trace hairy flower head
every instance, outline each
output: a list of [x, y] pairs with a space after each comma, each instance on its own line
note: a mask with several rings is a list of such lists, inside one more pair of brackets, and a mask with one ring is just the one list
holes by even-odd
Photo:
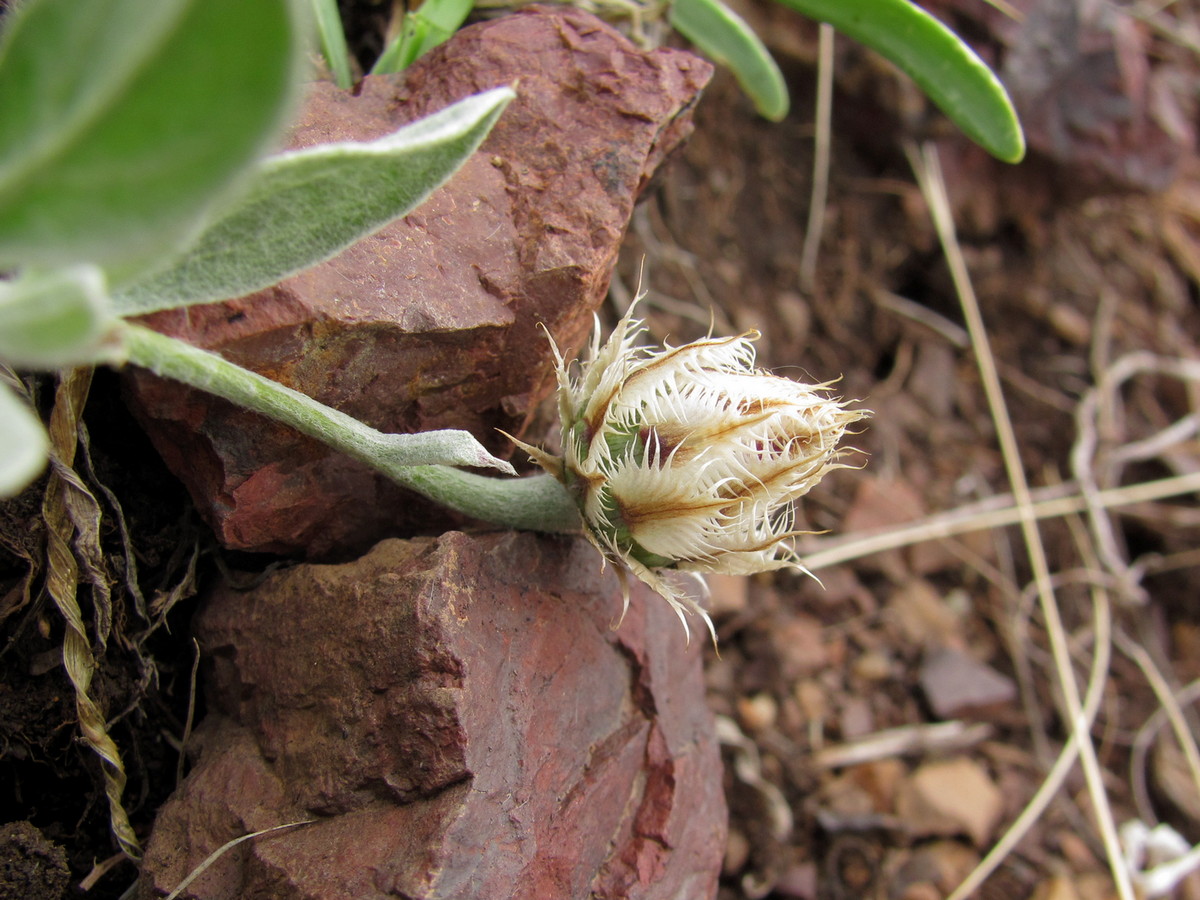
[[789, 567], [806, 571], [788, 541], [796, 535], [794, 502], [839, 464], [839, 444], [849, 425], [867, 414], [847, 409], [828, 395], [828, 384], [803, 384], [754, 368], [756, 332], [655, 349], [637, 346], [645, 327], [629, 312], [602, 345], [597, 325], [587, 357], [575, 367], [568, 366], [555, 346], [563, 452], [561, 458], [522, 444], [532, 457], [564, 484], [580, 507], [587, 537], [621, 573], [631, 572], [670, 602], [687, 630], [686, 612], [698, 613], [712, 632], [711, 619], [673, 578], [672, 573], [720, 573], [742, 575]]

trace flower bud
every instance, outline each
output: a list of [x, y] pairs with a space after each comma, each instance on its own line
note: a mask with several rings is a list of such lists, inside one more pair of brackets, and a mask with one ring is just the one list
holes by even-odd
[[564, 484], [579, 506], [588, 538], [621, 573], [631, 572], [670, 602], [687, 630], [686, 611], [700, 615], [712, 633], [711, 619], [672, 577], [671, 573], [720, 573], [742, 575], [789, 567], [806, 571], [788, 541], [796, 535], [794, 502], [839, 464], [839, 444], [848, 426], [868, 413], [849, 409], [828, 396], [828, 384], [806, 385], [754, 368], [756, 331], [729, 338], [710, 338], [659, 350], [635, 346], [645, 327], [630, 311], [602, 346], [596, 328], [588, 355], [573, 374], [555, 346], [563, 450], [561, 458], [522, 444], [537, 462]]

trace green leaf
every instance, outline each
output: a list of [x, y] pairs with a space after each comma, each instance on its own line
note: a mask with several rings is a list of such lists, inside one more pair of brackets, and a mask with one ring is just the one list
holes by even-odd
[[717, 0], [674, 0], [670, 7], [669, 20], [671, 25], [707, 56], [730, 69], [745, 93], [750, 97], [759, 113], [770, 121], [780, 121], [786, 116], [789, 106], [788, 91], [782, 74], [766, 47], [743, 19]]
[[970, 138], [996, 157], [1012, 164], [1022, 159], [1026, 148], [1023, 133], [1007, 92], [992, 71], [952, 30], [907, 0], [778, 0], [783, 4], [811, 18], [830, 24], [839, 31], [882, 54], [910, 76], [927, 95]]
[[351, 88], [354, 82], [350, 64], [350, 54], [336, 0], [311, 0], [315, 20], [322, 50], [322, 54], [338, 88], [345, 90]]
[[275, 140], [286, 123], [302, 62], [299, 10], [295, 0], [29, 0], [13, 7], [0, 40], [0, 265], [143, 261], [159, 250], [176, 246], [221, 191]]
[[47, 272], [26, 272], [14, 280], [0, 282], [0, 362], [20, 368], [50, 369], [115, 361], [121, 356], [114, 338], [119, 321], [112, 313], [102, 273], [97, 267], [81, 265]]
[[447, 40], [464, 22], [474, 6], [474, 0], [425, 0], [417, 10], [406, 15], [399, 34], [388, 46], [372, 68], [372, 74], [389, 74], [402, 71], [429, 50]]
[[474, 0], [426, 0], [416, 11], [415, 16], [428, 22], [447, 37], [454, 33], [462, 24], [470, 13], [474, 5]]
[[15, 496], [38, 476], [45, 466], [49, 450], [49, 440], [44, 428], [29, 406], [16, 396], [6, 384], [0, 382], [0, 499]]
[[301, 432], [366, 463], [405, 484], [405, 472], [414, 467], [439, 464], [494, 468], [512, 476], [516, 474], [511, 464], [492, 455], [468, 432], [448, 429], [408, 434], [384, 434], [352, 417], [288, 387], [228, 361], [217, 355], [133, 323], [124, 323], [123, 330], [130, 361], [166, 378], [173, 378], [290, 425]]
[[510, 88], [498, 88], [468, 98], [376, 141], [327, 145], [286, 153], [263, 161], [247, 192], [205, 229], [196, 243], [168, 268], [113, 292], [118, 314], [129, 315], [235, 297], [275, 284], [285, 277], [331, 257], [358, 240], [412, 210], [460, 167], [479, 145], [514, 94]]

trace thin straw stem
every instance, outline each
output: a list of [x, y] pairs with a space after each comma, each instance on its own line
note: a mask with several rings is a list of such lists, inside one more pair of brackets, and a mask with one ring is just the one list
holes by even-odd
[[958, 241], [936, 150], [928, 144], [919, 155], [915, 150], [909, 156], [928, 204], [960, 300], [985, 393], [996, 429], [1008, 479], [1020, 514], [1019, 522], [1043, 615], [1072, 735], [1078, 743], [1083, 771], [1115, 884], [1122, 900], [1135, 900], [1134, 889], [1123, 860], [1121, 845], [1103, 781], [1103, 774], [1089, 732], [1089, 725], [1073, 670], [1065, 632], [1053, 589], [1048, 564], [1018, 446], [980, 309]]

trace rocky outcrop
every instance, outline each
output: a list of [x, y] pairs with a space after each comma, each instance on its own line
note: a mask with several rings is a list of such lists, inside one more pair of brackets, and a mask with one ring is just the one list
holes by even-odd
[[204, 652], [209, 716], [197, 732], [198, 761], [183, 785], [160, 811], [142, 870], [142, 898], [164, 895], [219, 846], [248, 832], [307, 819], [314, 823], [257, 837], [229, 851], [191, 885], [185, 897], [234, 898], [571, 900], [575, 898], [698, 899], [715, 896], [726, 828], [719, 753], [704, 695], [698, 643], [689, 646], [668, 604], [639, 588], [620, 628], [610, 627], [621, 606], [615, 576], [583, 540], [510, 533], [474, 537], [452, 532], [439, 539], [387, 540], [356, 562], [333, 566], [305, 564], [272, 575], [248, 593], [221, 587], [206, 602], [195, 627]]

